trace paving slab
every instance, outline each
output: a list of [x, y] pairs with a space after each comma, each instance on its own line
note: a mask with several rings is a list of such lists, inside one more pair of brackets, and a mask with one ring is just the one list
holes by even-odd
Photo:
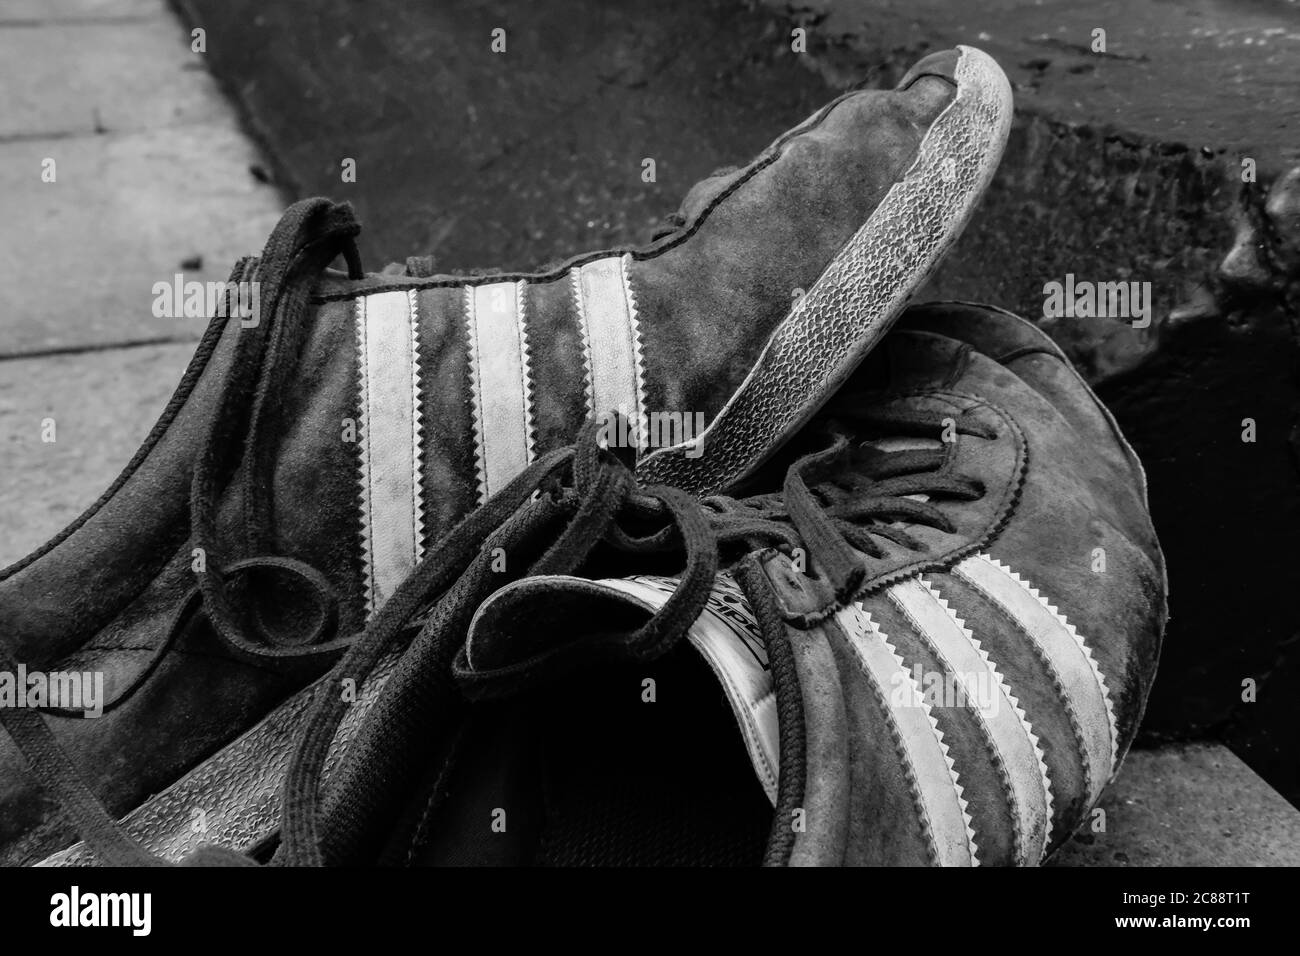
[[[146, 437], [180, 379], [194, 347], [188, 345], [164, 345], [0, 361], [0, 454], [5, 464], [0, 470], [0, 568], [8, 565], [34, 550], [72, 521], [110, 485]], [[53, 442], [46, 441], [48, 421], [53, 421]]]
[[7, 0], [0, 10], [0, 23], [11, 22], [35, 22], [81, 20], [87, 19], [108, 20], [132, 19], [155, 15], [163, 4], [163, 0]]
[[191, 52], [188, 34], [159, 3], [153, 15], [123, 20], [67, 21], [20, 21], [0, 19], [0, 63], [4, 63], [5, 109], [0, 112], [0, 140], [144, 129], [181, 123], [205, 122], [228, 114], [206, 70], [204, 56]]
[[1195, 744], [1132, 751], [1100, 805], [1104, 813], [1104, 831], [1096, 832], [1088, 825], [1054, 856], [1049, 866], [1300, 866], [1300, 813], [1228, 749], [1219, 745]]
[[[203, 320], [153, 317], [154, 282], [172, 282], [177, 273], [200, 281], [225, 279], [233, 263], [242, 255], [257, 254], [284, 207], [277, 191], [248, 172], [258, 153], [232, 122], [172, 127], [126, 134], [0, 144], [0, 195], [5, 197], [5, 215], [0, 224], [0, 248], [23, 252], [0, 257], [0, 355], [160, 339], [196, 339], [202, 332]], [[57, 182], [41, 182], [42, 161], [54, 159]]]

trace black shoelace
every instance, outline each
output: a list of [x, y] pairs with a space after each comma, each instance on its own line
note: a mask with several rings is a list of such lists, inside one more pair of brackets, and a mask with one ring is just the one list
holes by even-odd
[[[599, 656], [650, 661], [672, 650], [704, 608], [723, 554], [748, 556], [736, 567], [738, 582], [757, 614], [776, 680], [783, 741], [803, 733], [781, 621], [755, 554], [770, 547], [788, 553], [799, 547], [842, 604], [853, 598], [867, 574], [862, 556], [881, 557], [883, 540], [914, 551], [924, 547], [906, 528], [907, 524], [953, 530], [942, 509], [920, 497], [975, 499], [984, 492], [977, 482], [949, 472], [942, 447], [884, 454], [832, 430], [828, 447], [799, 458], [786, 472], [781, 493], [699, 499], [671, 487], [640, 485], [628, 463], [597, 441], [598, 422], [590, 422], [575, 445], [544, 455], [436, 542], [359, 635], [337, 635], [335, 597], [324, 575], [303, 561], [265, 554], [273, 519], [266, 490], [271, 451], [259, 437], [263, 410], [275, 404], [301, 345], [312, 281], [341, 253], [354, 279], [362, 275], [353, 240], [358, 230], [348, 207], [310, 199], [290, 208], [271, 238], [256, 271], [269, 317], [239, 336], [217, 414], [194, 472], [191, 503], [192, 539], [208, 556], [198, 589], [183, 604], [156, 658], [116, 702], [140, 687], [175, 636], [201, 611], [235, 654], [265, 661], [344, 653], [317, 690], [284, 783], [279, 864], [302, 865], [349, 862], [376, 789], [397, 783], [406, 737], [399, 733], [339, 774], [348, 799], [323, 800], [321, 781], [328, 752], [349, 705], [341, 682], [360, 688], [385, 656], [398, 648], [419, 679], [385, 694], [385, 705], [401, 709], [406, 726], [427, 729], [469, 701], [510, 696]], [[630, 554], [676, 554], [683, 562], [678, 588], [641, 628], [593, 641], [559, 641], [508, 667], [476, 671], [464, 656], [465, 633], [474, 610], [495, 590], [518, 577], [576, 573], [599, 544]], [[139, 848], [104, 809], [36, 711], [0, 710], [0, 716], [37, 778], [59, 802], [102, 863], [154, 866], [162, 862]], [[305, 640], [271, 634], [249, 603], [232, 594], [232, 579], [257, 570], [297, 575], [321, 601]], [[243, 503], [248, 557], [226, 562], [216, 532], [216, 505], [241, 461], [248, 472]], [[854, 414], [853, 431], [938, 437], [946, 424], [936, 416], [878, 410]], [[802, 790], [802, 761], [782, 759], [779, 800], [793, 800]], [[249, 856], [205, 846], [190, 857], [190, 864], [252, 865]], [[520, 572], [503, 575], [491, 567], [499, 551], [530, 556]], [[957, 431], [989, 437], [979, 426], [959, 421]], [[772, 850], [789, 839], [774, 828]]]
[[[234, 655], [262, 662], [320, 660], [339, 653], [354, 638], [333, 635], [337, 600], [325, 576], [303, 561], [266, 553], [272, 524], [269, 495], [270, 450], [260, 438], [264, 410], [276, 406], [301, 346], [312, 285], [321, 271], [342, 254], [352, 279], [365, 276], [354, 241], [360, 230], [349, 205], [317, 198], [298, 202], [285, 211], [258, 260], [240, 260], [229, 275], [225, 316], [236, 317], [237, 283], [257, 280], [265, 314], [239, 331], [217, 410], [195, 465], [191, 487], [191, 538], [206, 560], [196, 588], [181, 602], [165, 636], [136, 677], [103, 708], [107, 713], [129, 699], [152, 675], [164, 656], [200, 610]], [[100, 859], [130, 866], [159, 862], [141, 850], [120, 830], [58, 743], [41, 714], [72, 717], [80, 712], [50, 706], [38, 709], [0, 708], [0, 719], [39, 782], [57, 801]], [[295, 576], [318, 597], [321, 610], [307, 635], [281, 635], [267, 628], [251, 602], [232, 600], [235, 578], [258, 572]], [[244, 558], [226, 561], [216, 530], [217, 504], [241, 462], [248, 471], [243, 502]], [[199, 348], [211, 352], [228, 322], [242, 319], [213, 319]], [[14, 657], [6, 642], [0, 641], [0, 667], [16, 673]]]

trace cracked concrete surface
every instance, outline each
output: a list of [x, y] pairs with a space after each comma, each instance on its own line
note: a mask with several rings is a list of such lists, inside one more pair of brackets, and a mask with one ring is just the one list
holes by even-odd
[[1279, 795], [1257, 785], [1258, 779], [1240, 759], [1222, 746], [1194, 744], [1131, 752], [1117, 780], [1103, 796], [1100, 807], [1105, 816], [1095, 816], [1050, 862], [1057, 866], [1300, 866], [1299, 813]]

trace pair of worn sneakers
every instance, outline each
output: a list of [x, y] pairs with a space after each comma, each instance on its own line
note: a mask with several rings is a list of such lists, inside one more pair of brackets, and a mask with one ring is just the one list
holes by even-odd
[[47, 546], [0, 574], [0, 671], [104, 675], [108, 700], [95, 718], [59, 706], [0, 708], [0, 859], [6, 863], [373, 864], [1038, 864], [1075, 829], [1117, 769], [1143, 711], [1166, 615], [1164, 564], [1148, 517], [1143, 470], [1112, 419], [1054, 344], [1032, 324], [989, 306], [908, 303], [963, 228], [996, 167], [1011, 123], [1009, 84], [987, 55], [964, 47], [924, 58], [892, 91], [851, 91], [781, 137], [748, 166], [703, 180], [650, 246], [581, 255], [543, 273], [440, 276], [421, 258], [378, 275], [362, 271], [349, 207], [312, 199], [290, 207], [259, 258], [238, 264], [231, 283], [258, 282], [259, 313], [214, 317], [180, 386], [144, 446], [102, 498]]

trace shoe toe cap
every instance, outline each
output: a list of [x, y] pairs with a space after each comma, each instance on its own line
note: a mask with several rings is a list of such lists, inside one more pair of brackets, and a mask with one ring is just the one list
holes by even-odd
[[954, 48], [927, 55], [910, 68], [896, 87], [900, 91], [907, 90], [920, 79], [927, 76], [937, 77], [957, 87], [957, 69], [962, 53], [961, 49]]

